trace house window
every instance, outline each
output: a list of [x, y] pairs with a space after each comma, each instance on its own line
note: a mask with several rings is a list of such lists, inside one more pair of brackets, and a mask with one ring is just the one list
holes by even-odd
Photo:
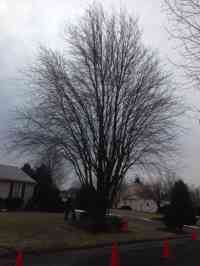
[[19, 183], [15, 183], [13, 184], [13, 188], [12, 197], [15, 198], [21, 198], [22, 193], [22, 189], [23, 185], [22, 187], [23, 184]]

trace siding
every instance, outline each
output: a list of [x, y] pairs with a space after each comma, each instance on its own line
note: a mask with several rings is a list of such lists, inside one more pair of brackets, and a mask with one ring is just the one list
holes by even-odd
[[25, 204], [32, 196], [34, 191], [34, 185], [30, 184], [26, 184], [25, 187], [24, 196], [24, 200]]
[[10, 182], [1, 182], [0, 180], [0, 198], [6, 199], [7, 198], [8, 198], [10, 190]]
[[143, 185], [141, 184], [131, 184], [133, 185], [129, 185], [126, 190], [121, 193], [120, 198], [120, 202], [119, 202], [117, 207], [121, 207], [125, 205], [131, 206], [132, 210], [144, 212], [149, 212], [153, 213], [157, 211], [157, 206], [155, 202], [153, 200], [149, 199], [142, 199], [142, 197], [140, 197], [140, 194], [143, 190]]
[[134, 210], [137, 211], [146, 212], [155, 213], [157, 211], [157, 207], [156, 203], [152, 200], [145, 200], [141, 199], [137, 198], [139, 199], [125, 200], [121, 200], [119, 204], [118, 203], [118, 207], [121, 207], [125, 205], [127, 206], [127, 205], [131, 207], [133, 211]]

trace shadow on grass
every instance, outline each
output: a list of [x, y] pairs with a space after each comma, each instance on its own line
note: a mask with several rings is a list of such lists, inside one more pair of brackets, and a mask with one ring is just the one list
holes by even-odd
[[178, 235], [184, 235], [182, 236], [187, 235], [188, 235], [188, 231], [187, 233], [186, 231], [177, 229], [169, 228], [162, 226], [164, 227], [158, 227], [156, 230], [165, 232], [170, 233], [174, 233]]
[[163, 221], [163, 217], [154, 217], [150, 219], [153, 221], [161, 221], [162, 222]]

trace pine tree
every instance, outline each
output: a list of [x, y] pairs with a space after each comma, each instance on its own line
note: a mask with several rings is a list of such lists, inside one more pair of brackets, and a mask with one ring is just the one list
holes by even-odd
[[190, 225], [196, 223], [196, 219], [195, 214], [193, 203], [187, 186], [182, 180], [178, 180], [180, 181], [175, 182], [171, 195], [171, 200], [170, 205], [166, 214], [164, 218], [164, 221], [167, 226], [171, 228], [176, 229], [182, 230], [184, 224]]

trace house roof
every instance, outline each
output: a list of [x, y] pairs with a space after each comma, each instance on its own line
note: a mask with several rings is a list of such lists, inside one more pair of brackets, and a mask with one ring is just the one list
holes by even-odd
[[23, 171], [19, 168], [15, 166], [8, 165], [4, 165], [0, 164], [0, 181], [2, 180], [6, 181], [6, 180], [10, 181], [14, 181], [30, 183], [35, 184], [36, 182], [35, 180], [30, 177]]

